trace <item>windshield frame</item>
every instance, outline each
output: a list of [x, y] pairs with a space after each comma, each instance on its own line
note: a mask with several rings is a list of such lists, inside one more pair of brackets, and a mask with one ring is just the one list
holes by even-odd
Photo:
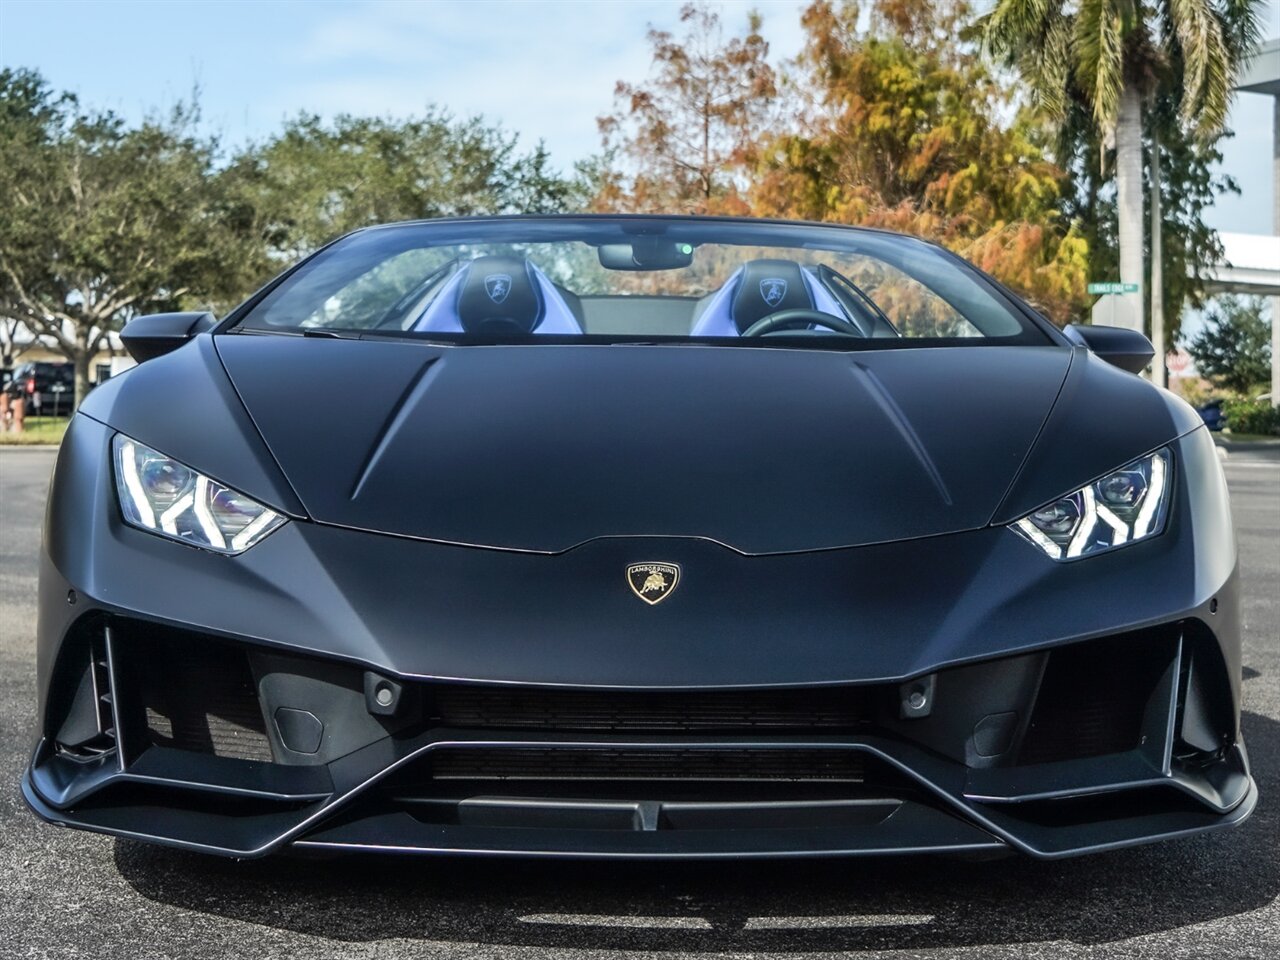
[[[340, 236], [279, 274], [231, 312], [210, 332], [331, 338], [423, 341], [443, 346], [653, 344], [795, 348], [844, 351], [870, 349], [959, 346], [1071, 346], [1058, 329], [1017, 295], [980, 269], [939, 244], [889, 230], [805, 221], [714, 216], [641, 214], [525, 214], [428, 219], [373, 225]], [[741, 237], [715, 240], [724, 247], [773, 244], [856, 254], [860, 237], [873, 237], [875, 242], [924, 247], [933, 256], [941, 256], [1008, 312], [1021, 328], [1019, 334], [952, 337], [918, 335], [898, 338], [861, 338], [807, 331], [802, 334], [775, 333], [765, 337], [672, 336], [644, 334], [505, 335], [500, 338], [413, 330], [325, 327], [309, 328], [247, 324], [257, 307], [281, 286], [356, 236], [395, 231], [412, 231], [424, 247], [480, 243], [511, 243], [566, 242], [564, 232], [567, 227], [618, 226], [626, 233], [641, 235], [664, 232], [669, 226], [723, 226], [742, 231]], [[522, 227], [520, 241], [513, 241], [502, 232], [515, 225]]]

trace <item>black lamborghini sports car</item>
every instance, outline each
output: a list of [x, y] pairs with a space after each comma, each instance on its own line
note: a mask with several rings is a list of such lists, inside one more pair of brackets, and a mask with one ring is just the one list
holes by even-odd
[[1257, 799], [1240, 733], [1240, 605], [1232, 524], [1222, 471], [1200, 416], [1136, 375], [1152, 355], [1141, 334], [1101, 327], [1057, 329], [992, 279], [937, 246], [882, 231], [714, 218], [600, 216], [456, 219], [368, 228], [337, 241], [282, 275], [229, 315], [171, 314], [133, 320], [123, 337], [140, 366], [96, 389], [70, 424], [51, 485], [39, 593], [39, 739], [22, 787], [32, 809], [55, 823], [241, 858], [281, 851], [473, 852], [604, 857], [703, 857], [934, 852], [1058, 857], [1229, 827], [1249, 816]]

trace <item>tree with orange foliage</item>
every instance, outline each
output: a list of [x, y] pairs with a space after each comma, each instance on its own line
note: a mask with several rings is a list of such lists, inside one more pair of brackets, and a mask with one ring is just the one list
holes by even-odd
[[657, 74], [645, 84], [618, 83], [616, 112], [600, 121], [606, 147], [620, 163], [608, 166], [593, 204], [597, 210], [706, 212], [793, 218], [885, 227], [943, 243], [1019, 291], [1058, 322], [1067, 322], [1085, 303], [1087, 244], [1061, 215], [1063, 173], [1042, 155], [1035, 126], [965, 37], [975, 18], [967, 2], [931, 3], [926, 0], [876, 0], [865, 15], [858, 3], [816, 0], [802, 14], [806, 45], [781, 82], [769, 66], [760, 17], [751, 15], [746, 36], [725, 37], [719, 17], [702, 6], [685, 6], [680, 17], [689, 29], [681, 41], [662, 31], [650, 31]]
[[876, 0], [865, 17], [858, 3], [816, 0], [802, 14], [807, 43], [794, 66], [794, 83], [807, 101], [797, 130], [781, 132], [764, 154], [750, 199], [752, 212], [888, 228], [940, 242], [1019, 291], [1059, 323], [1067, 321], [1084, 306], [1088, 247], [1061, 214], [1064, 173], [1045, 157], [1037, 140], [1039, 131], [1003, 82], [990, 71], [967, 36], [975, 16], [967, 2], [934, 3], [927, 0]]
[[699, 213], [744, 213], [748, 211], [740, 196], [746, 185], [743, 176], [757, 144], [769, 126], [771, 108], [778, 95], [775, 73], [767, 61], [768, 46], [760, 32], [762, 20], [755, 12], [749, 13], [746, 35], [725, 38], [719, 14], [704, 5], [689, 3], [680, 10], [680, 21], [687, 29], [682, 39], [651, 27], [647, 36], [653, 50], [654, 75], [647, 83], [633, 84], [620, 80], [615, 87], [615, 111], [597, 120], [607, 155], [621, 161], [606, 171], [594, 205], [599, 209]]

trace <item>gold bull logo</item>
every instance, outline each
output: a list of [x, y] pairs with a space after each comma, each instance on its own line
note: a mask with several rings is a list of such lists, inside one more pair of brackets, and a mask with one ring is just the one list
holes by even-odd
[[635, 595], [650, 605], [654, 605], [670, 596], [674, 592], [680, 576], [680, 568], [677, 564], [650, 562], [634, 564], [627, 567], [627, 582]]
[[665, 592], [667, 587], [666, 580], [662, 573], [658, 572], [652, 572], [646, 578], [640, 592], [645, 594], [656, 591], [659, 592]]

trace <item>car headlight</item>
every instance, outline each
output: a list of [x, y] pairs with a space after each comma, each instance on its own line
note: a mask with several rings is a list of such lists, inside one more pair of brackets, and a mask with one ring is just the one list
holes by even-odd
[[1168, 510], [1170, 484], [1171, 456], [1167, 448], [1131, 463], [1017, 521], [1009, 527], [1040, 548], [1052, 559], [1062, 561], [1089, 556], [1157, 535], [1163, 530]]
[[285, 522], [284, 517], [243, 494], [197, 472], [181, 463], [121, 434], [113, 438], [116, 489], [124, 518], [131, 525], [169, 539], [228, 555], [238, 554], [252, 546]]

